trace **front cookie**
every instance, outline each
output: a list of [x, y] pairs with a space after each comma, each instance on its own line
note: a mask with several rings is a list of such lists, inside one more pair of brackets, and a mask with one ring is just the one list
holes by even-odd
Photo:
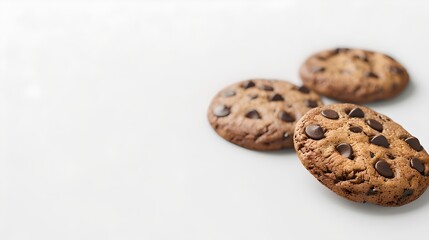
[[322, 105], [320, 98], [317, 94], [304, 87], [298, 87], [291, 83], [283, 81], [276, 80], [254, 79], [234, 84], [222, 90], [215, 96], [210, 105], [208, 111], [208, 119], [211, 125], [220, 136], [229, 141], [245, 148], [256, 150], [276, 150], [284, 148], [293, 147], [293, 134], [296, 121], [300, 119], [303, 114], [312, 108]]
[[409, 75], [402, 65], [392, 58], [384, 54], [366, 50], [358, 49], [338, 48], [336, 49], [323, 51], [315, 54], [308, 58], [303, 64], [300, 70], [300, 75], [304, 85], [322, 95], [345, 102], [351, 102], [362, 103], [391, 98], [397, 95], [405, 88], [409, 81]]
[[419, 140], [389, 118], [368, 108], [351, 104], [335, 104], [327, 106], [318, 107], [305, 114], [297, 124], [294, 139], [295, 148], [302, 163], [307, 169], [311, 173], [323, 184], [339, 195], [356, 202], [368, 202], [384, 206], [400, 206], [415, 200], [425, 191], [429, 184], [429, 156], [420, 144]]

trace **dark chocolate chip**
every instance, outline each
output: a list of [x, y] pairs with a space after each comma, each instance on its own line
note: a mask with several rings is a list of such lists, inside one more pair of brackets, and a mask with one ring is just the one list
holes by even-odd
[[306, 94], [310, 93], [310, 91], [307, 87], [303, 86], [302, 86], [298, 88], [299, 91], [303, 93], [307, 93]]
[[261, 117], [259, 113], [257, 112], [259, 111], [253, 110], [249, 111], [245, 116], [246, 118], [255, 119], [261, 119]]
[[387, 148], [389, 147], [389, 144], [386, 138], [382, 135], [378, 135], [374, 137], [369, 141], [373, 144]]
[[367, 72], [365, 75], [366, 77], [371, 78], [379, 78], [379, 76], [373, 72]]
[[372, 159], [375, 155], [373, 152], [370, 152], [370, 156]]
[[287, 132], [284, 132], [283, 137], [285, 139], [289, 138], [290, 136], [291, 135]]
[[355, 133], [359, 133], [362, 132], [362, 128], [357, 126], [353, 126], [349, 128], [349, 130]]
[[387, 162], [383, 160], [380, 160], [376, 162], [375, 167], [376, 171], [381, 175], [387, 178], [393, 178], [394, 176], [393, 172], [390, 167], [390, 166]]
[[413, 194], [414, 190], [412, 189], [404, 189], [403, 193], [400, 198], [402, 198], [399, 200], [403, 200], [407, 198]]
[[226, 97], [231, 97], [236, 95], [236, 92], [232, 90], [226, 90], [223, 92], [223, 96]]
[[342, 143], [336, 146], [336, 150], [344, 157], [351, 159], [353, 155], [353, 151], [351, 145], [347, 143]]
[[351, 111], [347, 114], [351, 117], [363, 118], [364, 116], [364, 112], [359, 108], [357, 107], [351, 110], [349, 110]]
[[386, 155], [390, 160], [394, 160], [395, 158], [395, 156], [393, 154], [389, 153], [386, 154]]
[[295, 118], [290, 114], [284, 111], [281, 111], [279, 114], [279, 118], [283, 121], [287, 122], [291, 122], [295, 121]]
[[326, 70], [325, 67], [317, 66], [313, 66], [311, 69], [312, 72], [315, 73], [324, 72]]
[[378, 190], [374, 188], [376, 187], [372, 186], [371, 186], [369, 190], [368, 189], [367, 194], [368, 196], [375, 195], [378, 193]]
[[404, 73], [403, 69], [400, 68], [395, 66], [391, 66], [390, 68], [390, 72], [394, 74], [402, 74]]
[[412, 158], [410, 162], [410, 166], [415, 169], [422, 174], [424, 174], [425, 167], [423, 163], [418, 159], [416, 158]]
[[314, 108], [318, 106], [318, 105], [317, 101], [313, 100], [306, 100], [306, 106], [310, 108]]
[[310, 124], [305, 128], [305, 132], [307, 136], [315, 140], [319, 140], [323, 138], [324, 138], [324, 132], [322, 128], [318, 125]]
[[423, 148], [420, 143], [418, 139], [414, 137], [407, 137], [409, 138], [405, 139], [405, 142], [409, 144], [413, 149], [417, 151], [421, 151]]
[[259, 88], [262, 90], [268, 91], [272, 91], [275, 89], [272, 87], [267, 85], [263, 85]]
[[339, 116], [337, 112], [333, 110], [330, 109], [326, 109], [321, 112], [322, 116], [323, 116], [329, 119], [334, 119], [334, 120], [339, 118]]
[[346, 52], [350, 50], [349, 48], [337, 48], [333, 50], [333, 54], [345, 53]]
[[366, 122], [370, 127], [380, 132], [384, 131], [383, 130], [383, 125], [379, 122], [373, 119], [368, 119]]
[[280, 94], [276, 94], [272, 96], [270, 100], [273, 101], [284, 101], [284, 99]]
[[218, 117], [225, 117], [229, 115], [230, 113], [230, 108], [224, 105], [219, 105], [215, 107], [213, 111], [214, 115]]
[[255, 83], [252, 81], [248, 81], [244, 83], [243, 82], [242, 87], [245, 89], [247, 89], [255, 86]]
[[361, 60], [365, 62], [369, 62], [367, 56], [365, 55], [356, 55], [352, 58]]

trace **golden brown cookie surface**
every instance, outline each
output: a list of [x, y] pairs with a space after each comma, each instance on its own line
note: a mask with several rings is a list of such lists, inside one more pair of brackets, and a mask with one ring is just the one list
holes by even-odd
[[405, 68], [398, 62], [392, 58], [382, 53], [359, 49], [337, 48], [338, 49], [327, 50], [319, 52], [309, 57], [302, 65], [300, 71], [300, 75], [304, 85], [322, 95], [345, 102], [350, 102], [361, 103], [374, 101], [391, 98], [399, 94], [405, 88], [409, 81], [409, 76]]
[[320, 98], [317, 94], [304, 87], [298, 87], [291, 83], [284, 81], [260, 79], [254, 79], [233, 84], [220, 91], [213, 99], [208, 110], [208, 119], [211, 125], [220, 136], [229, 141], [243, 147], [255, 150], [275, 150], [293, 147], [293, 142], [292, 138], [294, 130], [295, 124], [305, 112], [312, 108], [322, 105]]
[[417, 139], [398, 124], [394, 122], [389, 118], [368, 108], [352, 104], [334, 104], [316, 108], [311, 110], [301, 118], [297, 124], [294, 139], [295, 148], [302, 163], [312, 175], [327, 187], [339, 195], [356, 202], [368, 202], [385, 206], [399, 206], [410, 202], [416, 199], [425, 191], [429, 184], [429, 156]]

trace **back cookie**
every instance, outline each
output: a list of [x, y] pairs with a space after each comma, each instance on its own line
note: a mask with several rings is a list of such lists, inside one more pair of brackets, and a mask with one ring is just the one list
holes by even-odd
[[300, 75], [304, 85], [322, 95], [345, 102], [365, 103], [385, 99], [391, 98], [399, 94], [405, 88], [409, 81], [409, 76], [405, 68], [398, 62], [392, 58], [382, 53], [359, 49], [338, 48], [336, 49], [323, 51], [310, 56], [302, 65], [300, 71]]

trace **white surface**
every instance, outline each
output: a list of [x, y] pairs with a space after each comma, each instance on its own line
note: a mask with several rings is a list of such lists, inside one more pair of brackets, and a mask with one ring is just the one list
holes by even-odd
[[259, 77], [286, 79], [298, 83], [298, 67], [307, 56], [317, 50], [338, 46], [364, 47], [386, 52], [397, 58], [409, 69], [413, 81], [404, 94], [394, 100], [368, 105], [390, 116], [419, 138], [424, 146], [429, 146], [428, 107], [429, 78], [428, 57], [429, 50], [428, 1], [297, 1], [277, 1], [168, 2], [105, 2], [39, 1], [33, 2], [9, 1], [0, 3], [0, 239], [53, 239], [178, 239], [311, 239], [381, 239], [382, 235], [390, 239], [425, 239], [429, 209], [429, 192], [413, 203], [400, 208], [388, 208], [352, 203], [336, 196], [316, 181], [302, 166], [293, 152], [262, 153], [245, 150], [228, 143], [217, 136], [206, 121], [206, 109], [213, 95], [225, 85], [248, 78]]

